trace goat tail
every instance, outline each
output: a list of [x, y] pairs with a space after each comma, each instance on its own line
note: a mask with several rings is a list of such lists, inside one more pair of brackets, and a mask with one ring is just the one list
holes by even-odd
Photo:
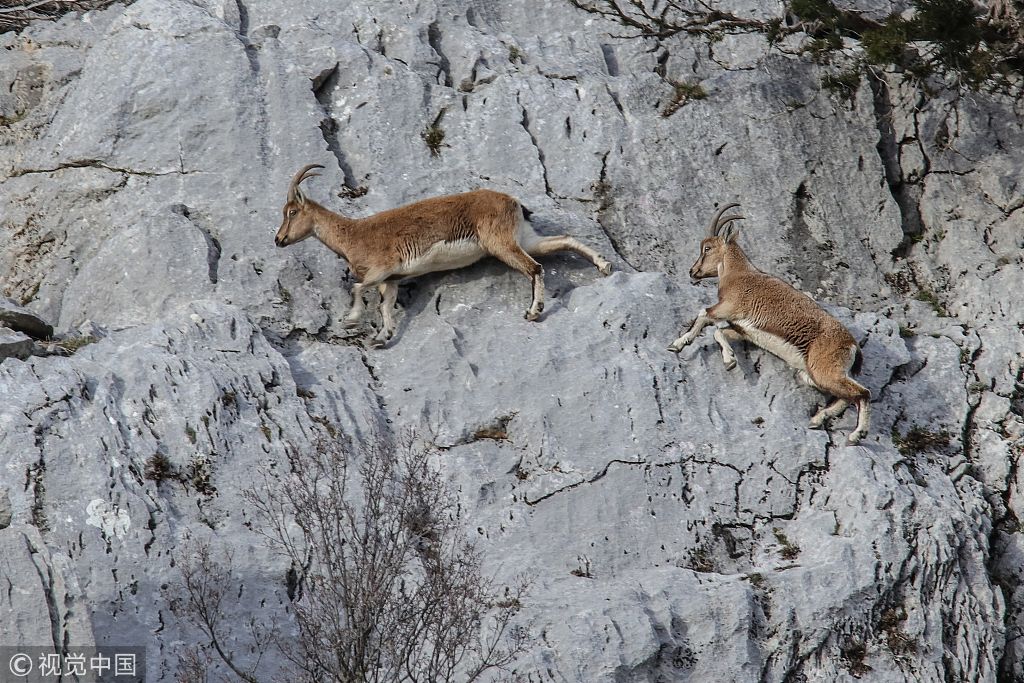
[[853, 363], [851, 369], [852, 374], [856, 375], [860, 373], [863, 363], [863, 354], [858, 343], [855, 348], [855, 355]]

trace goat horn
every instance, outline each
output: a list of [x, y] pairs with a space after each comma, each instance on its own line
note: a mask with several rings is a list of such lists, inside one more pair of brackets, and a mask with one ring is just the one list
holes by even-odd
[[319, 168], [324, 168], [324, 166], [319, 164], [310, 164], [301, 169], [294, 177], [291, 183], [288, 194], [288, 201], [295, 201], [298, 186], [301, 182], [310, 177], [321, 175], [317, 173], [309, 174], [312, 169]]
[[731, 216], [726, 216], [720, 220], [719, 227], [719, 235], [728, 225], [729, 229], [725, 231], [726, 240], [732, 232], [731, 224], [733, 221], [746, 219], [741, 215], [729, 215]]
[[708, 236], [717, 236], [723, 225], [719, 220], [725, 212], [732, 208], [738, 207], [739, 203], [730, 203], [719, 208], [709, 224], [708, 232]]
[[744, 220], [746, 216], [738, 215], [725, 216], [721, 221], [719, 225], [719, 229], [726, 227], [730, 223], [736, 220]]

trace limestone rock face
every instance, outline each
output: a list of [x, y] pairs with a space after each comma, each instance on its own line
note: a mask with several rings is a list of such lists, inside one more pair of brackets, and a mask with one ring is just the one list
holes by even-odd
[[[289, 452], [341, 431], [359, 441], [384, 428], [433, 440], [471, 536], [498, 582], [526, 575], [533, 583], [519, 616], [537, 637], [515, 668], [526, 681], [983, 681], [1024, 677], [1022, 500], [1024, 223], [1019, 102], [993, 94], [921, 96], [895, 74], [863, 81], [846, 99], [821, 86], [830, 69], [801, 52], [800, 35], [772, 47], [762, 33], [662, 39], [617, 39], [621, 27], [561, 0], [385, 3], [374, 0], [140, 0], [0, 35], [0, 285], [22, 308], [0, 304], [0, 324], [34, 337], [87, 335], [96, 340], [65, 356], [13, 353], [0, 364], [0, 586], [0, 642], [147, 645], [151, 681], [174, 681], [183, 646], [199, 637], [169, 609], [181, 578], [174, 557], [197, 538], [233, 558], [239, 596], [224, 606], [229, 623], [254, 617], [294, 636], [286, 564], [265, 546], [243, 496], [266, 467], [287, 467]], [[618, 272], [606, 278], [574, 254], [544, 257], [548, 300], [540, 323], [524, 321], [530, 284], [494, 260], [402, 285], [399, 333], [386, 349], [373, 350], [343, 333], [352, 280], [343, 261], [313, 239], [282, 250], [273, 244], [289, 179], [309, 162], [327, 167], [305, 190], [329, 208], [358, 217], [429, 196], [488, 186], [521, 199], [541, 233], [572, 235], [610, 257]], [[738, 367], [727, 372], [709, 331], [676, 356], [665, 349], [716, 295], [713, 283], [692, 285], [686, 275], [716, 204], [742, 202], [740, 241], [755, 264], [810, 293], [850, 328], [865, 353], [861, 379], [874, 395], [872, 431], [858, 447], [842, 446], [857, 417], [852, 409], [828, 431], [809, 431], [807, 418], [824, 397], [799, 383], [782, 361], [756, 349], [737, 347]], [[733, 0], [728, 11], [761, 20], [783, 16], [777, 3]], [[906, 9], [900, 2], [843, 3], [878, 17]], [[243, 663], [254, 663], [245, 628], [225, 640]], [[699, 84], [707, 97], [674, 103], [676, 83]], [[281, 661], [261, 662], [268, 681]]]
[[25, 358], [30, 355], [33, 347], [33, 340], [28, 336], [23, 333], [0, 327], [0, 359], [11, 357], [20, 358]]
[[53, 335], [53, 327], [43, 319], [21, 306], [7, 299], [0, 297], [0, 325], [15, 331], [24, 333], [37, 338], [46, 338]]

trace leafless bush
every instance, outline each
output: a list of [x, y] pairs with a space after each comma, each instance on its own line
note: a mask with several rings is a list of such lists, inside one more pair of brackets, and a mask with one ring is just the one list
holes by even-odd
[[[179, 552], [176, 563], [182, 576], [182, 591], [171, 599], [171, 608], [176, 614], [186, 618], [198, 627], [208, 641], [208, 647], [189, 647], [181, 654], [178, 675], [178, 683], [206, 683], [212, 650], [237, 676], [248, 683], [259, 683], [254, 674], [260, 663], [260, 656], [247, 671], [235, 664], [235, 659], [225, 648], [222, 604], [226, 596], [230, 602], [234, 581], [231, 570], [231, 556], [226, 554], [223, 562], [216, 560], [208, 543], [187, 541]], [[262, 625], [251, 616], [248, 622], [248, 636], [255, 650], [261, 654], [267, 650], [274, 639], [273, 626]]]
[[24, 28], [29, 22], [36, 20], [54, 20], [69, 12], [101, 9], [118, 2], [130, 4], [124, 0], [0, 0], [0, 33]]
[[717, 9], [704, 0], [567, 0], [574, 6], [589, 13], [604, 17], [623, 26], [628, 31], [623, 37], [648, 37], [662, 39], [682, 33], [710, 37], [727, 33], [763, 31], [768, 27], [766, 23]]
[[[283, 476], [264, 471], [260, 482], [245, 494], [261, 525], [259, 531], [272, 549], [288, 558], [295, 573], [290, 591], [298, 636], [293, 642], [274, 637], [273, 646], [309, 681], [392, 683], [411, 681], [475, 681], [485, 672], [505, 669], [526, 649], [526, 631], [513, 624], [526, 583], [500, 589], [482, 573], [480, 552], [463, 539], [455, 498], [438, 472], [430, 467], [431, 452], [377, 437], [357, 447], [345, 440], [317, 442], [311, 451], [290, 453], [290, 472]], [[227, 588], [225, 568], [214, 563], [202, 547], [180, 562], [190, 618], [206, 636], [211, 650], [242, 680], [255, 683], [255, 665], [243, 670], [223, 647], [219, 603]], [[263, 636], [254, 628], [253, 638]]]
[[212, 657], [206, 649], [193, 645], [184, 648], [179, 657], [179, 665], [176, 679], [177, 683], [209, 683], [210, 679], [209, 672], [212, 667], [213, 661]]

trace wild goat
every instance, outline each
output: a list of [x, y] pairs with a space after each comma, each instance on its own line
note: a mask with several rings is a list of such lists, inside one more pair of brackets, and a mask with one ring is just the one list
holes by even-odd
[[300, 171], [292, 179], [283, 211], [283, 221], [274, 240], [278, 247], [284, 247], [314, 236], [347, 261], [358, 282], [353, 286], [353, 304], [345, 319], [345, 327], [357, 327], [365, 308], [364, 289], [379, 287], [382, 326], [372, 343], [382, 347], [393, 335], [395, 327], [394, 311], [399, 281], [427, 273], [465, 267], [489, 254], [530, 278], [534, 297], [525, 315], [527, 320], [537, 320], [544, 308], [544, 284], [542, 267], [533, 257], [565, 250], [574, 251], [588, 259], [606, 276], [611, 273], [611, 264], [592, 249], [570, 236], [539, 236], [528, 222], [529, 213], [513, 197], [490, 190], [480, 190], [428, 199], [359, 219], [346, 218], [307, 198], [299, 189], [300, 182], [320, 174], [310, 172], [323, 166], [311, 163]]
[[731, 223], [744, 217], [739, 215], [722, 215], [739, 204], [729, 204], [718, 210], [711, 222], [707, 236], [701, 241], [700, 256], [689, 272], [692, 280], [719, 277], [718, 303], [700, 311], [691, 328], [668, 348], [676, 353], [695, 339], [704, 327], [715, 322], [728, 323], [715, 331], [714, 337], [720, 346], [727, 370], [736, 367], [736, 359], [729, 341], [749, 341], [781, 358], [798, 371], [798, 375], [803, 382], [835, 397], [835, 401], [819, 410], [810, 421], [810, 428], [821, 428], [825, 422], [841, 415], [850, 403], [856, 402], [859, 413], [856, 429], [848, 436], [847, 445], [855, 445], [867, 433], [870, 419], [870, 391], [849, 377], [849, 371], [858, 372], [863, 358], [858, 344], [846, 328], [823, 310], [809, 297], [779, 279], [764, 273], [754, 267], [736, 241], [738, 232]]

